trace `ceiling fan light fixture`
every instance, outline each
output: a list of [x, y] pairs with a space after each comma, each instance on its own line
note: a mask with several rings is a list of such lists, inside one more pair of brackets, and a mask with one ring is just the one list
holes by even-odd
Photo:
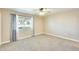
[[39, 15], [43, 15], [41, 16], [45, 15], [45, 12], [40, 12]]

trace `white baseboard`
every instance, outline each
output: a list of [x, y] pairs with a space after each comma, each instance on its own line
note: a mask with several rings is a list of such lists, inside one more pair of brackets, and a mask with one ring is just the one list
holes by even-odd
[[[32, 37], [34, 35], [30, 35], [28, 36], [22, 37], [16, 40], [20, 40]], [[4, 43], [3, 41], [0, 45], [5, 44], [11, 42], [9, 41], [5, 41]], [[35, 36], [40, 35], [45, 33], [38, 33], [36, 34], [35, 35]]]
[[30, 35], [28, 36], [17, 38], [17, 40], [27, 39], [26, 38], [32, 37], [32, 35]]
[[35, 36], [40, 35], [45, 33], [36, 33]]
[[[79, 40], [66, 37], [58, 35], [56, 35], [48, 33], [38, 33], [36, 34], [35, 35], [35, 36], [43, 34], [54, 36], [59, 37], [64, 39], [71, 40], [77, 42], [79, 42]], [[17, 39], [20, 40], [25, 39], [31, 37], [32, 35], [29, 36], [20, 38], [21, 39]], [[2, 42], [0, 45], [5, 44], [11, 42], [9, 41], [4, 41], [6, 42]]]
[[10, 41], [4, 41], [6, 42], [2, 42], [1, 45], [3, 44], [10, 43]]
[[47, 33], [44, 34], [49, 35], [62, 38], [64, 39], [71, 40], [77, 42], [79, 42], [79, 40], [77, 39], [75, 39], [71, 38], [58, 35]]

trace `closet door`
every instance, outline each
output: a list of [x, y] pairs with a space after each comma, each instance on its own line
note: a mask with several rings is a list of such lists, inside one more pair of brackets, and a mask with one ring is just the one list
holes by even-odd
[[27, 37], [32, 37], [33, 35], [33, 17], [29, 16], [21, 16], [23, 15], [19, 16], [21, 15], [17, 15], [17, 22], [16, 20], [17, 24], [17, 40], [24, 39], [29, 38]]

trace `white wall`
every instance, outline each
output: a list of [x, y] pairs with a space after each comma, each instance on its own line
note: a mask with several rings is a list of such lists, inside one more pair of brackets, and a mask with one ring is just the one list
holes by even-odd
[[1, 20], [2, 26], [2, 38], [1, 42], [4, 43], [5, 42], [9, 42], [10, 40], [10, 14], [9, 10], [5, 9], [1, 9], [2, 15], [2, 20], [1, 18], [2, 22]]
[[51, 34], [51, 35], [55, 35], [65, 37], [71, 38], [77, 40], [79, 40], [79, 10], [71, 10], [73, 11], [68, 11], [59, 13], [53, 14], [47, 17], [46, 16], [45, 25], [45, 32]]
[[38, 16], [34, 16], [34, 25], [35, 35], [44, 34], [44, 17]]

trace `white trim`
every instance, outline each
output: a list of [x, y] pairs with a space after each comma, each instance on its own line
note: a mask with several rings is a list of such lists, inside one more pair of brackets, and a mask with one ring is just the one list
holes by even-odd
[[[19, 40], [26, 39], [32, 37], [34, 35], [28, 35], [30, 36], [21, 37], [20, 39], [16, 39]], [[5, 41], [4, 43], [3, 41], [0, 45], [5, 44], [11, 42], [9, 41]], [[35, 35], [35, 36], [40, 35], [45, 33], [38, 33], [36, 34]]]
[[35, 36], [40, 35], [45, 33], [36, 33], [34, 34]]
[[77, 42], [79, 42], [79, 40], [77, 39], [75, 39], [71, 38], [58, 35], [47, 33], [44, 34], [49, 35], [59, 37], [64, 39], [71, 40]]
[[2, 42], [1, 45], [3, 44], [10, 43], [10, 41], [4, 41], [6, 42]]

